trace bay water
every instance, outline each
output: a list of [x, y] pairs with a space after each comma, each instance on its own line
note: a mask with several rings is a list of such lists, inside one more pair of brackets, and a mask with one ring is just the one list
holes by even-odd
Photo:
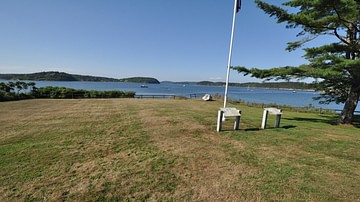
[[[224, 95], [225, 86], [209, 86], [173, 83], [169, 82], [163, 82], [159, 84], [148, 84], [144, 85], [137, 83], [109, 82], [82, 82], [74, 81], [76, 82], [53, 81], [35, 81], [37, 87], [54, 86], [64, 87], [78, 89], [107, 91], [108, 90], [133, 91], [138, 95], [172, 95], [190, 97], [190, 95], [196, 95], [196, 97], [201, 97], [205, 94], [216, 95], [214, 94]], [[241, 101], [257, 103], [285, 105], [299, 107], [303, 107], [312, 106], [318, 108], [338, 110], [342, 109], [343, 105], [332, 103], [328, 105], [322, 105], [312, 99], [320, 94], [318, 92], [297, 90], [280, 90], [276, 89], [254, 88], [229, 87], [228, 94], [228, 98], [236, 101]], [[360, 107], [358, 106], [357, 111], [359, 111]]]

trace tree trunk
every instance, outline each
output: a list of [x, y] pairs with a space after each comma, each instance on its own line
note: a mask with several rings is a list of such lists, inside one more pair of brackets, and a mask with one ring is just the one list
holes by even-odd
[[339, 122], [341, 124], [351, 124], [353, 120], [354, 113], [358, 103], [360, 97], [360, 93], [359, 86], [355, 85], [352, 85], [350, 91], [350, 92], [346, 101], [343, 109], [341, 113], [341, 116]]
[[[346, 101], [340, 117], [339, 123], [344, 124], [351, 124], [353, 120], [354, 112], [356, 109], [359, 100], [360, 94], [360, 76], [358, 71], [358, 67], [355, 69], [349, 70], [350, 74], [351, 76], [352, 74], [352, 84]], [[352, 49], [351, 48], [351, 44], [355, 44], [359, 43], [358, 38], [357, 40], [358, 31], [357, 27], [354, 24], [350, 23], [350, 24], [347, 31], [347, 39], [348, 45], [350, 49], [346, 52], [346, 59], [356, 60], [358, 56], [357, 57], [358, 50], [359, 52], [358, 48]]]

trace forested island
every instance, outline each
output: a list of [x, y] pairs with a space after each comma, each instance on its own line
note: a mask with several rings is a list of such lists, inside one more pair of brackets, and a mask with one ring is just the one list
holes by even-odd
[[133, 77], [129, 78], [119, 79], [120, 82], [128, 82], [137, 83], [154, 84], [160, 84], [160, 83], [157, 79], [148, 77]]
[[81, 81], [104, 82], [128, 82], [139, 83], [154, 84], [158, 84], [160, 83], [157, 79], [149, 77], [135, 77], [119, 79], [104, 77], [93, 76], [85, 75], [81, 75], [71, 74], [63, 72], [52, 71], [48, 71], [46, 72], [42, 72], [26, 74], [0, 74], [0, 79], [7, 80], [17, 80], [40, 81]]

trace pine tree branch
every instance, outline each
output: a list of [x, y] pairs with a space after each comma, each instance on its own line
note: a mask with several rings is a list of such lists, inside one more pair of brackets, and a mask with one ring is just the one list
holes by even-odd
[[[334, 5], [333, 8], [339, 20], [349, 24], [354, 24], [352, 22], [347, 20], [343, 19], [338, 11]], [[350, 27], [345, 24], [343, 25], [348, 29], [350, 29]]]
[[[357, 31], [355, 32], [360, 32], [360, 25], [359, 28], [356, 22], [354, 22], [347, 20], [343, 19], [338, 11], [335, 6], [333, 8], [338, 17], [339, 20], [352, 25], [352, 27]], [[351, 28], [345, 24], [344, 24], [348, 30], [349, 29]]]
[[337, 29], [338, 28], [334, 28], [334, 32], [335, 36], [339, 39], [344, 43], [348, 45], [350, 45], [350, 43], [343, 38], [345, 37], [342, 37], [342, 36], [338, 34]]

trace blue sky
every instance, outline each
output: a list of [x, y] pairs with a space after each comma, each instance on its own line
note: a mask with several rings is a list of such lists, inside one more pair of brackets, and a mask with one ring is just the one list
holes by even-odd
[[[144, 76], [154, 77], [162, 81], [201, 81], [205, 80], [218, 81], [225, 81], [232, 19], [233, 0], [90, 0], [63, 0], [59, 1], [41, 0], [0, 0], [0, 73], [29, 73], [43, 71], [60, 71], [77, 74], [103, 76], [117, 78]], [[297, 40], [296, 35], [299, 31], [285, 29], [285, 24], [276, 24], [275, 20], [270, 18], [257, 8], [252, 0], [242, 0], [242, 9], [237, 16], [232, 65], [240, 65], [250, 67], [268, 68], [289, 65], [299, 65], [307, 62], [301, 57], [304, 51], [298, 50], [289, 53], [285, 51], [287, 42]], [[230, 82], [243, 82], [254, 81], [254, 79], [240, 75], [236, 71], [231, 71]], [[282, 0], [265, 0], [270, 3], [279, 4]]]

